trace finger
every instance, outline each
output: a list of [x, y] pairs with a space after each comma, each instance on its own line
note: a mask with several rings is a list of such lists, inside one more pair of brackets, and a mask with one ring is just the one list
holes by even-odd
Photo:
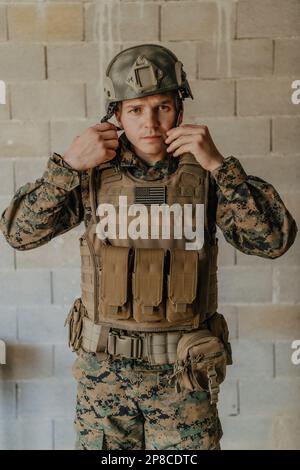
[[181, 124], [177, 127], [182, 127], [189, 128], [187, 127], [194, 128], [199, 128], [208, 129], [207, 125], [203, 124]]
[[116, 129], [116, 126], [113, 124], [109, 122], [105, 122], [103, 123], [99, 123], [92, 126], [90, 127], [98, 131], [102, 131], [112, 129]]
[[193, 136], [191, 135], [185, 135], [183, 136], [182, 136], [173, 141], [167, 148], [167, 152], [172, 152], [174, 151], [182, 145], [192, 143]]
[[101, 138], [102, 136], [104, 140], [114, 139], [118, 139], [118, 135], [116, 131], [112, 130], [106, 130], [101, 132]]
[[168, 137], [165, 142], [166, 144], [170, 143], [174, 140], [180, 136], [184, 135], [188, 135], [203, 134], [205, 131], [203, 127], [198, 126], [196, 127], [187, 126], [185, 127], [179, 127], [174, 129], [174, 132], [173, 129], [171, 134], [170, 131], [167, 131]]
[[179, 129], [200, 129], [198, 128], [208, 129], [206, 125], [204, 124], [179, 124], [181, 125], [172, 128], [167, 131], [167, 134], [173, 133], [175, 131]]
[[109, 148], [116, 149], [119, 145], [119, 141], [116, 139], [111, 139], [109, 140], [105, 140], [104, 143], [105, 148]]
[[207, 126], [201, 125], [186, 125], [184, 126], [180, 126], [169, 130], [167, 133], [168, 136], [172, 136], [178, 134], [187, 134], [192, 133], [190, 134], [201, 133], [205, 132], [208, 130]]
[[181, 145], [173, 154], [173, 157], [177, 157], [185, 153], [192, 153], [192, 148], [191, 144]]

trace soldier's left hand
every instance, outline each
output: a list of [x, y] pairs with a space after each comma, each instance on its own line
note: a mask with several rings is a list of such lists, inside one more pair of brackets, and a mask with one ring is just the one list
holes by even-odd
[[203, 125], [181, 124], [179, 125], [181, 126], [170, 129], [167, 133], [167, 138], [164, 143], [168, 144], [167, 151], [172, 153], [175, 158], [187, 152], [192, 153], [201, 166], [208, 171], [212, 171], [221, 165], [224, 159], [216, 147], [213, 141], [207, 126]]

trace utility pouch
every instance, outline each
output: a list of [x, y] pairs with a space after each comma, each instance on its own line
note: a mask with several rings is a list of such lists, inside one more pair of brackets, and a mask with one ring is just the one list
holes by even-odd
[[170, 272], [168, 278], [168, 295], [166, 311], [167, 320], [171, 322], [191, 319], [194, 315], [192, 305], [197, 293], [198, 265], [198, 252], [179, 249], [175, 249], [170, 251]]
[[102, 247], [101, 257], [102, 255], [102, 268], [99, 273], [100, 281], [99, 283], [100, 287], [99, 306], [100, 312], [100, 317], [113, 320], [120, 319], [127, 319], [132, 315], [132, 311], [130, 295], [129, 276], [129, 267], [131, 255], [131, 250], [127, 247], [118, 247], [107, 245]]
[[232, 365], [233, 361], [232, 360], [232, 352], [231, 345], [229, 341], [229, 332], [227, 323], [225, 317], [221, 314], [216, 312], [207, 319], [205, 323], [212, 334], [220, 339], [223, 343], [226, 351], [227, 357], [227, 365]]
[[83, 319], [86, 311], [84, 306], [80, 298], [77, 298], [74, 302], [69, 312], [65, 321], [64, 326], [69, 325], [69, 336], [68, 343], [73, 352], [77, 352], [81, 346], [82, 337]]
[[159, 321], [165, 319], [165, 306], [163, 296], [164, 268], [164, 249], [149, 249], [139, 248], [135, 250], [135, 264], [134, 271], [132, 275], [133, 307], [133, 317], [138, 322], [144, 322]]
[[207, 329], [203, 329], [184, 334], [180, 339], [177, 346], [177, 360], [174, 367], [174, 375], [176, 379], [175, 385], [178, 392], [182, 390], [197, 391], [204, 391], [209, 392], [211, 404], [218, 402], [219, 384], [225, 379], [226, 371], [227, 354], [223, 343], [219, 338], [215, 336]]

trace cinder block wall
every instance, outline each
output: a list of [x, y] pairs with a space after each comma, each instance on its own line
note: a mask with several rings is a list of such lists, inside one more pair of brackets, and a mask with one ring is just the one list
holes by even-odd
[[[300, 0], [169, 0], [28, 1], [0, 1], [0, 79], [7, 83], [7, 105], [0, 105], [0, 210], [4, 210], [18, 186], [42, 176], [48, 156], [54, 151], [63, 153], [73, 138], [103, 115], [102, 77], [105, 65], [114, 53], [126, 47], [142, 42], [159, 43], [171, 48], [184, 63], [195, 97], [193, 102], [186, 105], [185, 123], [206, 123], [223, 156], [234, 155], [240, 159], [248, 173], [256, 175], [274, 184], [300, 226], [299, 160], [300, 156], [300, 105], [291, 104], [291, 81], [300, 78]], [[7, 366], [0, 366], [0, 449], [51, 449], [72, 448], [74, 438], [72, 429], [75, 389], [70, 368], [75, 356], [68, 351], [63, 323], [72, 301], [79, 293], [79, 261], [77, 240], [82, 226], [42, 247], [26, 252], [14, 252], [0, 236], [0, 338], [8, 342]], [[224, 428], [223, 449], [300, 449], [300, 367], [291, 363], [291, 341], [300, 339], [299, 276], [299, 237], [288, 253], [275, 261], [244, 255], [225, 243], [220, 233], [221, 248], [219, 273], [220, 309], [229, 321], [235, 363], [228, 371], [228, 378], [222, 388], [220, 411]]]

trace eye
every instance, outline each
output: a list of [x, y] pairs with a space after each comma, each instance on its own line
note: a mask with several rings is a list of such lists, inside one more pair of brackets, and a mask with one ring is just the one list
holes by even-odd
[[160, 105], [160, 108], [163, 110], [169, 110], [169, 106], [165, 105]]
[[129, 113], [138, 114], [140, 112], [141, 108], [134, 108], [128, 112], [131, 112]]

